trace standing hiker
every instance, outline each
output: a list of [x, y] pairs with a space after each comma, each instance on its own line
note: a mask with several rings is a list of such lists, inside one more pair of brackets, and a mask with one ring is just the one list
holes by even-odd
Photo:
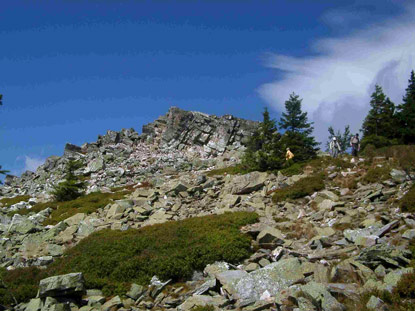
[[294, 158], [294, 154], [291, 152], [289, 148], [287, 148], [286, 151], [287, 151], [286, 154], [286, 161], [288, 161]]
[[341, 148], [336, 137], [334, 135], [332, 139], [330, 142], [329, 146], [330, 152], [333, 158], [336, 158], [341, 151]]
[[356, 135], [352, 136], [350, 143], [350, 144], [352, 148], [352, 156], [357, 156], [358, 152], [359, 150], [360, 152], [360, 145], [359, 134], [357, 133]]

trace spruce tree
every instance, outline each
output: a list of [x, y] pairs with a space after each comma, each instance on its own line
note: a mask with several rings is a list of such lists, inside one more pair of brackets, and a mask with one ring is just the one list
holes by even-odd
[[415, 144], [415, 74], [412, 70], [410, 78], [408, 81], [408, 87], [406, 88], [406, 92], [403, 98], [403, 103], [398, 106], [399, 132], [402, 140], [405, 144]]
[[295, 154], [294, 161], [302, 161], [307, 160], [316, 156], [316, 148], [318, 144], [312, 135], [313, 128], [312, 123], [308, 121], [307, 112], [303, 112], [301, 107], [302, 101], [296, 93], [292, 93], [289, 98], [285, 103], [286, 112], [282, 114], [279, 124], [281, 128], [286, 130], [280, 142], [283, 148], [289, 148]]
[[70, 160], [66, 166], [66, 171], [65, 180], [57, 185], [55, 185], [52, 194], [56, 201], [60, 202], [73, 200], [83, 195], [85, 187], [86, 187], [85, 182], [81, 181], [78, 176], [76, 176], [74, 172], [82, 166], [82, 162], [78, 161]]
[[254, 170], [263, 171], [278, 169], [282, 167], [283, 163], [283, 156], [281, 148], [279, 146], [279, 140], [281, 135], [278, 133], [275, 120], [271, 119], [267, 108], [265, 108], [263, 114], [263, 119], [258, 128], [248, 142], [246, 150], [241, 163], [249, 170], [254, 171]]
[[389, 139], [395, 137], [395, 122], [396, 124], [395, 115], [395, 105], [384, 93], [381, 86], [375, 85], [375, 90], [372, 94], [370, 104], [371, 108], [363, 123], [362, 128], [364, 138], [365, 137], [374, 135], [377, 136], [381, 136], [385, 137]]

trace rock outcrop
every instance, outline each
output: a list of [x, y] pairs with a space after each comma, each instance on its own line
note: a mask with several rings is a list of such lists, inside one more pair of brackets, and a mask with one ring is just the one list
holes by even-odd
[[165, 116], [161, 116], [154, 122], [143, 126], [141, 136], [133, 129], [124, 129], [119, 132], [109, 130], [106, 134], [98, 137], [97, 141], [79, 146], [67, 143], [62, 157], [51, 156], [34, 172], [27, 171], [19, 177], [7, 175], [4, 186], [0, 188], [0, 192], [7, 196], [41, 193], [48, 194], [56, 184], [63, 179], [65, 165], [69, 159], [81, 160], [84, 164], [84, 168], [78, 171], [77, 175], [89, 175], [89, 191], [95, 191], [103, 187], [113, 187], [131, 184], [144, 180], [149, 176], [154, 176], [164, 171], [174, 172], [208, 167], [215, 164], [219, 156], [225, 159], [234, 161], [238, 159], [237, 153], [243, 150], [248, 139], [258, 126], [258, 122], [241, 119], [228, 115], [219, 117], [198, 112], [185, 111], [173, 106]]

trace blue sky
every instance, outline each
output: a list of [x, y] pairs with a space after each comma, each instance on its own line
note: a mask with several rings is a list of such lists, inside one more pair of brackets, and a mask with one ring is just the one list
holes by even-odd
[[220, 115], [233, 114], [239, 117], [259, 120], [264, 106], [270, 107], [274, 117], [278, 118], [288, 94], [294, 91], [304, 98], [304, 107], [316, 124], [316, 136], [323, 141], [329, 124], [338, 128], [350, 123], [356, 131], [368, 107], [368, 96], [375, 83], [382, 83], [393, 99], [399, 101], [414, 63], [414, 6], [408, 1], [318, 1], [113, 1], [109, 0], [73, 1], [13, 1], [3, 2], [0, 12], [0, 91], [4, 96], [4, 106], [0, 108], [0, 165], [18, 175], [26, 169], [34, 170], [49, 155], [61, 155], [66, 142], [77, 144], [94, 141], [109, 129], [134, 128], [141, 132], [141, 126], [166, 113], [170, 106]]

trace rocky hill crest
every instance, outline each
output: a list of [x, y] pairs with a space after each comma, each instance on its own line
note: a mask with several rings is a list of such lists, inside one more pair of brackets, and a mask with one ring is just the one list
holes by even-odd
[[247, 139], [257, 127], [258, 122], [246, 120], [227, 115], [220, 117], [192, 111], [185, 111], [175, 107], [171, 107], [166, 115], [160, 117], [152, 123], [143, 126], [141, 136], [133, 129], [123, 129], [119, 132], [109, 130], [105, 135], [99, 135], [97, 141], [92, 143], [86, 143], [80, 146], [67, 143], [62, 157], [54, 156], [49, 157], [35, 172], [27, 171], [19, 177], [8, 175], [5, 179], [5, 185], [0, 190], [6, 196], [44, 193], [46, 196], [51, 190], [53, 185], [63, 179], [65, 163], [70, 159], [82, 160], [86, 166], [76, 174], [81, 175], [88, 175], [89, 191], [96, 191], [104, 187], [114, 187], [137, 183], [147, 178], [165, 172], [173, 172], [202, 168], [206, 168], [215, 164], [217, 160], [226, 159], [237, 160], [239, 152], [243, 149]]
[[[0, 198], [0, 302], [10, 309], [21, 311], [94, 311], [139, 310], [204, 311], [235, 310], [247, 311], [276, 310], [280, 311], [409, 310], [414, 305], [415, 255], [415, 176], [401, 169], [393, 157], [375, 156], [359, 158], [343, 155], [338, 160], [325, 155], [277, 172], [252, 172], [245, 174], [232, 169], [247, 138], [258, 124], [229, 116], [217, 117], [172, 108], [167, 115], [144, 127], [141, 136], [133, 130], [110, 131], [95, 142], [81, 146], [67, 145], [63, 157], [51, 157], [34, 173], [27, 173], [18, 178], [9, 177]], [[89, 183], [87, 195], [69, 202], [54, 202], [48, 195], [48, 188], [61, 179], [64, 165], [68, 159], [81, 159], [85, 165], [77, 172]]]

